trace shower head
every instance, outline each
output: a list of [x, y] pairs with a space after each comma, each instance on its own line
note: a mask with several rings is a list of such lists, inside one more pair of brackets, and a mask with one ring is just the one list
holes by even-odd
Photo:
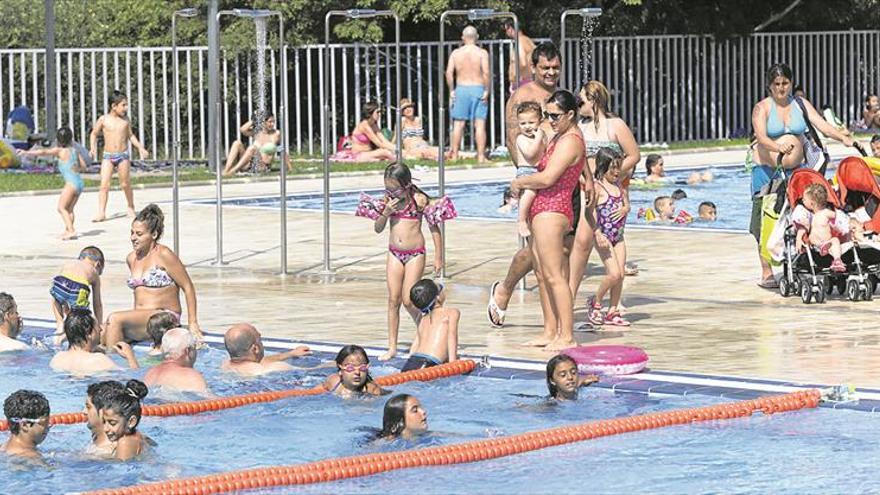
[[353, 19], [359, 19], [376, 17], [378, 15], [378, 11], [374, 9], [350, 9], [346, 11], [346, 16]]
[[191, 18], [196, 16], [199, 14], [198, 9], [194, 8], [186, 8], [178, 10], [173, 14], [183, 17]]
[[263, 18], [271, 16], [275, 14], [275, 11], [265, 10], [243, 9], [233, 9], [232, 12], [234, 16], [240, 17], [253, 18], [251, 19]]
[[590, 8], [584, 8], [580, 9], [581, 16], [588, 17], [597, 17], [601, 16], [603, 12], [601, 8], [592, 7]]
[[488, 8], [479, 8], [477, 9], [470, 9], [467, 16], [469, 20], [476, 20], [492, 18], [496, 13], [494, 9]]

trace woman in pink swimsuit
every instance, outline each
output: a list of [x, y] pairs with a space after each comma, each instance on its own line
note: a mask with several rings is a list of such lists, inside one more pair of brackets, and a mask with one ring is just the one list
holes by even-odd
[[394, 161], [396, 157], [395, 146], [382, 134], [379, 124], [382, 112], [378, 104], [374, 102], [367, 102], [364, 106], [362, 112], [362, 119], [354, 128], [351, 135], [351, 148], [347, 152], [347, 159], [358, 162]]
[[573, 192], [579, 185], [579, 178], [585, 165], [585, 147], [583, 138], [576, 124], [578, 105], [574, 94], [561, 89], [552, 94], [545, 107], [545, 115], [555, 133], [538, 165], [538, 173], [517, 178], [511, 183], [511, 192], [517, 197], [522, 189], [532, 189], [537, 192], [529, 214], [532, 235], [529, 240], [532, 249], [536, 275], [538, 279], [544, 322], [544, 332], [540, 337], [526, 344], [544, 347], [548, 350], [556, 351], [578, 345], [573, 336], [573, 302], [567, 279], [568, 271], [563, 245], [564, 236], [572, 229], [574, 216], [571, 198]]

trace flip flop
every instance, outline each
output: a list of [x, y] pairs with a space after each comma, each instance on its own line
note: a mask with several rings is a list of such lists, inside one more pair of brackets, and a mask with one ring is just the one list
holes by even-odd
[[638, 275], [639, 271], [639, 267], [636, 263], [628, 262], [625, 265], [625, 267], [624, 272], [625, 276], [634, 276]]
[[779, 288], [779, 284], [775, 277], [771, 276], [758, 282], [757, 285], [762, 288], [767, 289], [775, 289]]
[[[495, 301], [494, 296], [496, 287], [502, 282], [496, 280], [490, 287], [490, 298], [487, 308], [487, 318], [493, 328], [502, 328], [504, 323], [505, 314], [506, 310], [502, 310]], [[497, 321], [493, 319], [493, 311], [497, 316], [498, 320]]]

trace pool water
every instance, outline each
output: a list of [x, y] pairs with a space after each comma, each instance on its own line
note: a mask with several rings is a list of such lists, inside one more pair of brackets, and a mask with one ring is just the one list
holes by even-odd
[[[718, 220], [714, 222], [694, 221], [690, 227], [744, 231], [748, 229], [751, 210], [750, 191], [750, 175], [741, 164], [709, 168], [680, 170], [669, 173], [670, 182], [666, 184], [633, 184], [630, 193], [632, 209], [627, 221], [628, 225], [650, 225], [643, 219], [636, 218], [640, 208], [652, 208], [654, 199], [661, 195], [670, 195], [677, 189], [684, 190], [688, 197], [676, 202], [676, 211], [685, 210], [696, 219], [698, 215], [698, 205], [704, 201], [714, 202], [717, 207]], [[452, 198], [461, 217], [501, 219], [515, 222], [517, 216], [516, 210], [504, 213], [497, 211], [503, 200], [504, 190], [510, 185], [509, 181], [497, 182], [448, 183], [445, 193]], [[331, 211], [354, 213], [361, 191], [344, 191], [331, 194]], [[288, 209], [322, 210], [323, 206], [323, 196], [319, 194], [288, 195]], [[271, 208], [279, 208], [279, 196], [240, 198], [223, 200], [225, 205]], [[702, 172], [708, 170], [714, 174], [714, 181], [693, 185], [686, 184], [687, 177], [694, 171]], [[689, 227], [675, 224], [652, 222], [651, 226]], [[382, 196], [383, 190], [364, 191], [375, 196]], [[427, 194], [437, 195], [436, 188], [425, 187]], [[199, 200], [195, 203], [212, 204], [212, 200]]]
[[[6, 459], [0, 460], [5, 470], [1, 493], [60, 493], [128, 485], [258, 467], [294, 464], [341, 456], [465, 442], [600, 419], [718, 403], [723, 400], [699, 396], [672, 396], [617, 393], [601, 388], [583, 389], [579, 401], [552, 406], [545, 403], [546, 385], [542, 379], [498, 379], [471, 376], [399, 385], [393, 391], [416, 395], [429, 412], [430, 435], [416, 442], [372, 443], [371, 436], [380, 425], [384, 398], [345, 401], [330, 395], [292, 399], [191, 416], [144, 418], [139, 429], [158, 443], [141, 462], [120, 463], [91, 460], [81, 455], [90, 438], [85, 424], [55, 426], [40, 448], [52, 468], [20, 469]], [[782, 493], [868, 492], [875, 490], [876, 459], [880, 458], [880, 414], [823, 409], [667, 428], [610, 437], [489, 461], [450, 467], [403, 470], [363, 478], [309, 486], [276, 489], [271, 493], [566, 493], [576, 486], [587, 486], [595, 493], [662, 492], [733, 492], [754, 491]], [[82, 410], [86, 385], [104, 378], [76, 379], [49, 371], [50, 350], [36, 350], [0, 357], [0, 396], [4, 397], [21, 386], [45, 393], [54, 413]], [[218, 372], [226, 352], [211, 347], [201, 351], [196, 367], [204, 373], [214, 392], [221, 395], [315, 386], [330, 370], [286, 372], [257, 380], [243, 380]], [[118, 372], [110, 377], [121, 380], [143, 376], [146, 369]], [[398, 371], [374, 362], [370, 372], [378, 376]], [[317, 365], [314, 356], [296, 364]], [[158, 402], [151, 394], [146, 402]]]

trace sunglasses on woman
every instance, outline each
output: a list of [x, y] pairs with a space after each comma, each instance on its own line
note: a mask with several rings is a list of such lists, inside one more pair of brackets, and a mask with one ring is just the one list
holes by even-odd
[[564, 113], [556, 113], [544, 111], [543, 115], [545, 119], [548, 119], [553, 122], [557, 122], [566, 114]]

